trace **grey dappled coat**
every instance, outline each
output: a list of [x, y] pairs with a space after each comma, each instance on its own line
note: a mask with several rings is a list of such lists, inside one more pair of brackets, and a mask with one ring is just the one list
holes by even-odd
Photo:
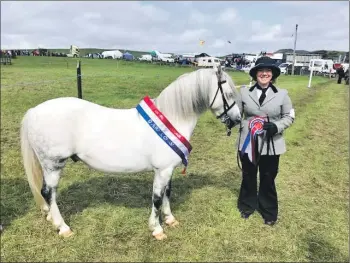
[[[256, 116], [269, 116], [270, 122], [274, 122], [278, 128], [278, 132], [273, 136], [273, 140], [276, 156], [286, 152], [286, 148], [285, 141], [283, 137], [283, 131], [289, 127], [294, 121], [295, 116], [293, 106], [287, 90], [278, 88], [271, 84], [269, 89], [266, 94], [266, 98], [260, 107], [258, 93], [255, 85], [249, 88], [244, 86], [240, 90], [240, 95], [237, 103], [240, 109], [242, 116], [242, 131], [240, 141], [239, 150], [241, 150], [245, 139], [248, 133], [248, 124], [251, 119]], [[261, 153], [263, 155], [267, 155], [267, 143], [266, 140]], [[272, 141], [271, 139], [270, 146], [269, 155], [273, 155]], [[259, 138], [259, 150], [262, 142], [263, 134], [258, 136]], [[238, 135], [237, 144], [238, 146], [239, 137]]]

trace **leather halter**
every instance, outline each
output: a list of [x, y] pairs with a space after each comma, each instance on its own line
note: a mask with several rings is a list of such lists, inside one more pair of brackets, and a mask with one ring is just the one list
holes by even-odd
[[224, 112], [222, 113], [218, 116], [216, 116], [217, 119], [222, 118], [225, 114], [226, 116], [228, 112], [236, 103], [236, 101], [235, 100], [231, 106], [229, 106], [223, 92], [222, 85], [222, 84], [226, 83], [226, 80], [223, 81], [219, 81], [218, 84], [218, 88], [212, 102], [211, 101], [210, 108], [211, 108], [218, 94], [219, 90], [220, 90], [221, 93], [224, 106]]

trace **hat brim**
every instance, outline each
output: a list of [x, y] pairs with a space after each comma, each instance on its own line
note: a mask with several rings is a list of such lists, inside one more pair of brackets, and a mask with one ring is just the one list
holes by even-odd
[[260, 69], [266, 68], [271, 70], [272, 72], [273, 77], [271, 78], [276, 79], [278, 76], [279, 78], [280, 72], [281, 74], [280, 68], [275, 65], [269, 64], [259, 64], [250, 69], [249, 74], [251, 77], [256, 78], [257, 71]]

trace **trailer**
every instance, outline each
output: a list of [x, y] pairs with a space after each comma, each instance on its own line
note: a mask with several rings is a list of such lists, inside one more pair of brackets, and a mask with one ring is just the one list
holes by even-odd
[[200, 67], [205, 67], [205, 68], [209, 67], [213, 67], [215, 64], [217, 67], [221, 66], [220, 61], [220, 59], [215, 57], [201, 57], [197, 58], [197, 66]]
[[[313, 59], [322, 59], [322, 55], [320, 54], [297, 54], [296, 52], [295, 57], [295, 63], [300, 63], [304, 66], [309, 66], [310, 61]], [[286, 63], [293, 63], [293, 53], [285, 53], [283, 56], [283, 61]]]

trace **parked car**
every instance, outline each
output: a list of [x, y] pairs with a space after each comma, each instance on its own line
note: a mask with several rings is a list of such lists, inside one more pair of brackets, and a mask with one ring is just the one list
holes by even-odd
[[[304, 75], [307, 69], [307, 67], [306, 67], [301, 63], [295, 63], [294, 66], [294, 75]], [[292, 73], [292, 69], [293, 65], [291, 62], [286, 69], [286, 73], [284, 74], [289, 75], [293, 74]]]
[[282, 74], [287, 74], [287, 70], [288, 66], [292, 63], [281, 63], [279, 66], [281, 73]]

